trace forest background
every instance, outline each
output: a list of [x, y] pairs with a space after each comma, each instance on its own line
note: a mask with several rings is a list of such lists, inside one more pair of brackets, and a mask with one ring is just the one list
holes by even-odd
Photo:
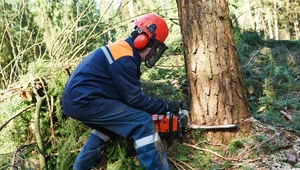
[[[1, 10], [0, 19], [0, 67], [1, 73], [0, 90], [0, 147], [0, 169], [38, 169], [41, 151], [49, 169], [70, 169], [78, 152], [89, 133], [89, 129], [77, 121], [64, 117], [61, 113], [60, 98], [64, 85], [75, 66], [88, 54], [101, 46], [127, 37], [133, 27], [132, 21], [142, 14], [150, 12], [156, 13], [164, 17], [169, 25], [170, 33], [166, 43], [170, 47], [165, 55], [154, 68], [148, 69], [142, 66], [142, 78], [144, 92], [153, 97], [159, 97], [167, 100], [176, 99], [184, 100], [185, 110], [189, 107], [188, 87], [183, 52], [183, 47], [176, 2], [171, 0], [148, 1], [144, 0], [102, 1], [75, 0], [55, 1], [33, 0], [12, 0], [8, 2], [1, 0], [0, 5]], [[175, 169], [227, 169], [232, 168], [253, 169], [257, 166], [275, 166], [280, 169], [284, 166], [291, 168], [300, 168], [299, 161], [299, 148], [290, 149], [296, 144], [300, 145], [299, 137], [300, 127], [300, 83], [299, 14], [299, 0], [281, 0], [245, 1], [229, 0], [229, 6], [234, 32], [234, 38], [240, 59], [240, 67], [243, 74], [245, 87], [252, 117], [263, 125], [258, 132], [253, 135], [251, 139], [237, 139], [221, 149], [205, 145], [205, 139], [201, 139], [201, 131], [191, 132], [192, 140], [214, 153], [207, 154], [206, 150], [199, 151], [184, 144], [184, 139], [172, 139], [169, 143], [167, 150], [170, 162]], [[128, 146], [130, 142], [121, 139], [109, 147], [106, 152], [106, 169], [136, 169], [136, 160], [129, 156]], [[285, 150], [283, 157], [271, 159], [270, 164], [260, 165], [253, 165], [263, 154], [272, 155]], [[232, 159], [215, 159], [216, 153], [229, 157], [237, 157], [241, 151], [248, 153], [246, 161], [237, 163]], [[38, 151], [36, 146], [42, 144], [42, 150]], [[296, 156], [296, 161], [288, 157]], [[279, 135], [285, 136], [284, 141]]]

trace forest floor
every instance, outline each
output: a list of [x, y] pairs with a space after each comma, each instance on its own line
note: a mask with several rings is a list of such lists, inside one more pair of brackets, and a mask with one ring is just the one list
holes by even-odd
[[257, 147], [258, 153], [258, 161], [253, 162], [249, 164], [253, 169], [258, 170], [293, 170], [300, 169], [300, 137], [295, 132], [285, 128], [279, 127], [274, 127], [267, 124], [254, 119], [253, 119], [253, 128], [254, 126], [253, 133], [256, 135], [263, 135], [267, 139], [262, 142], [258, 143]]
[[[204, 165], [201, 158], [193, 159], [193, 154], [200, 154], [195, 152], [197, 149], [194, 150], [192, 154], [185, 155], [186, 159], [185, 161], [181, 161], [173, 157], [179, 157], [180, 152], [176, 143], [180, 143], [181, 140], [174, 140], [174, 144], [166, 148], [171, 170], [189, 170], [187, 169], [196, 170], [216, 169], [233, 170], [300, 170], [300, 136], [295, 131], [280, 127], [271, 126], [252, 117], [249, 119], [252, 123], [252, 129], [248, 138], [244, 141], [235, 154], [228, 154], [229, 145], [224, 146], [220, 146], [225, 154], [219, 155], [214, 151], [209, 149], [212, 144], [209, 144], [201, 147], [202, 155], [211, 155], [208, 162], [209, 165]], [[200, 165], [194, 162], [201, 162]], [[185, 137], [184, 141], [187, 141]], [[200, 167], [202, 163], [203, 167]]]

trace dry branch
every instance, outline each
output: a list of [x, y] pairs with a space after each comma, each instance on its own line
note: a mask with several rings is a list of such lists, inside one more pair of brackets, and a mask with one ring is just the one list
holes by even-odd
[[233, 165], [232, 169], [236, 169], [241, 166], [254, 162], [259, 161], [262, 159], [260, 158], [256, 158], [258, 159], [254, 159], [248, 160], [244, 162], [237, 164], [233, 164]]
[[256, 149], [260, 147], [271, 139], [277, 135], [279, 134], [275, 133], [274, 135], [269, 138], [265, 140], [260, 143], [256, 144], [253, 148], [247, 148], [241, 152], [240, 153], [235, 159], [241, 159], [242, 155], [244, 155], [244, 154]]
[[22, 145], [18, 147], [16, 151], [15, 151], [11, 160], [11, 166], [10, 164], [11, 170], [16, 170], [19, 168], [15, 166], [15, 160], [17, 153], [21, 151], [22, 149], [30, 146], [35, 144], [37, 143], [33, 142], [31, 143]]
[[180, 165], [177, 163], [175, 162], [177, 161], [175, 161], [171, 158], [168, 157], [168, 160], [172, 162], [175, 167], [179, 170], [184, 170], [184, 168]]
[[191, 147], [195, 149], [200, 150], [206, 152], [208, 152], [214, 154], [214, 155], [219, 157], [227, 161], [237, 161], [237, 159], [227, 158], [226, 158], [219, 154], [215, 152], [208, 149], [200, 148], [194, 145], [189, 145], [191, 144], [184, 143], [184, 145]]
[[[42, 138], [40, 130], [40, 112], [42, 105], [43, 101], [45, 100], [46, 96], [40, 96], [35, 87], [34, 80], [33, 76], [30, 73], [30, 80], [31, 86], [35, 95], [37, 101], [36, 103], [36, 107], [34, 115], [34, 127], [35, 135], [37, 143], [38, 148], [39, 156], [40, 169], [46, 169], [47, 166], [46, 165], [45, 155], [43, 145]], [[40, 78], [41, 83], [43, 83]]]
[[0, 131], [12, 120], [17, 117], [22, 113], [34, 106], [36, 105], [34, 104], [32, 104], [28, 106], [27, 107], [22, 109], [16, 113], [16, 114], [11, 117], [5, 122], [0, 126]]
[[[189, 169], [194, 170], [196, 170], [188, 164], [184, 162], [177, 159], [174, 160], [174, 158], [167, 158], [171, 160], [172, 160], [173, 164], [176, 160], [177, 161], [182, 164], [189, 168]], [[174, 161], [174, 162], [173, 163], [173, 161]]]
[[280, 110], [280, 114], [287, 120], [289, 121], [293, 118], [289, 115], [288, 114], [288, 113], [282, 110], [281, 112]]
[[56, 144], [56, 139], [54, 129], [53, 119], [54, 109], [54, 99], [52, 95], [50, 98], [50, 107], [49, 111], [50, 127], [50, 132], [52, 139], [52, 144], [55, 148]]

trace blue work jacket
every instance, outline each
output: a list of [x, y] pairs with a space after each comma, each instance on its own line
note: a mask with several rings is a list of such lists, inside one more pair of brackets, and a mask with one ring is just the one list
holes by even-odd
[[141, 61], [139, 53], [133, 46], [133, 41], [131, 37], [105, 46], [104, 46], [94, 51], [90, 54], [77, 65], [66, 84], [62, 96], [62, 109], [63, 113], [78, 120], [82, 120], [95, 118], [104, 113], [107, 112], [118, 105], [118, 103], [123, 103], [129, 106], [149, 113], [150, 114], [156, 114], [165, 112], [167, 106], [165, 101], [159, 98], [155, 99], [150, 97], [143, 93], [141, 89], [142, 85], [140, 79], [140, 69]]

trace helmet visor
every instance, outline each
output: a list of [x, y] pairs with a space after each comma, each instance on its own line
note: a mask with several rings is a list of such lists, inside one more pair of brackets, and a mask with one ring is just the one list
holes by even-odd
[[146, 67], [151, 68], [153, 67], [163, 54], [168, 48], [165, 44], [158, 41], [154, 39], [152, 39], [152, 48], [146, 56], [145, 59], [145, 63]]

